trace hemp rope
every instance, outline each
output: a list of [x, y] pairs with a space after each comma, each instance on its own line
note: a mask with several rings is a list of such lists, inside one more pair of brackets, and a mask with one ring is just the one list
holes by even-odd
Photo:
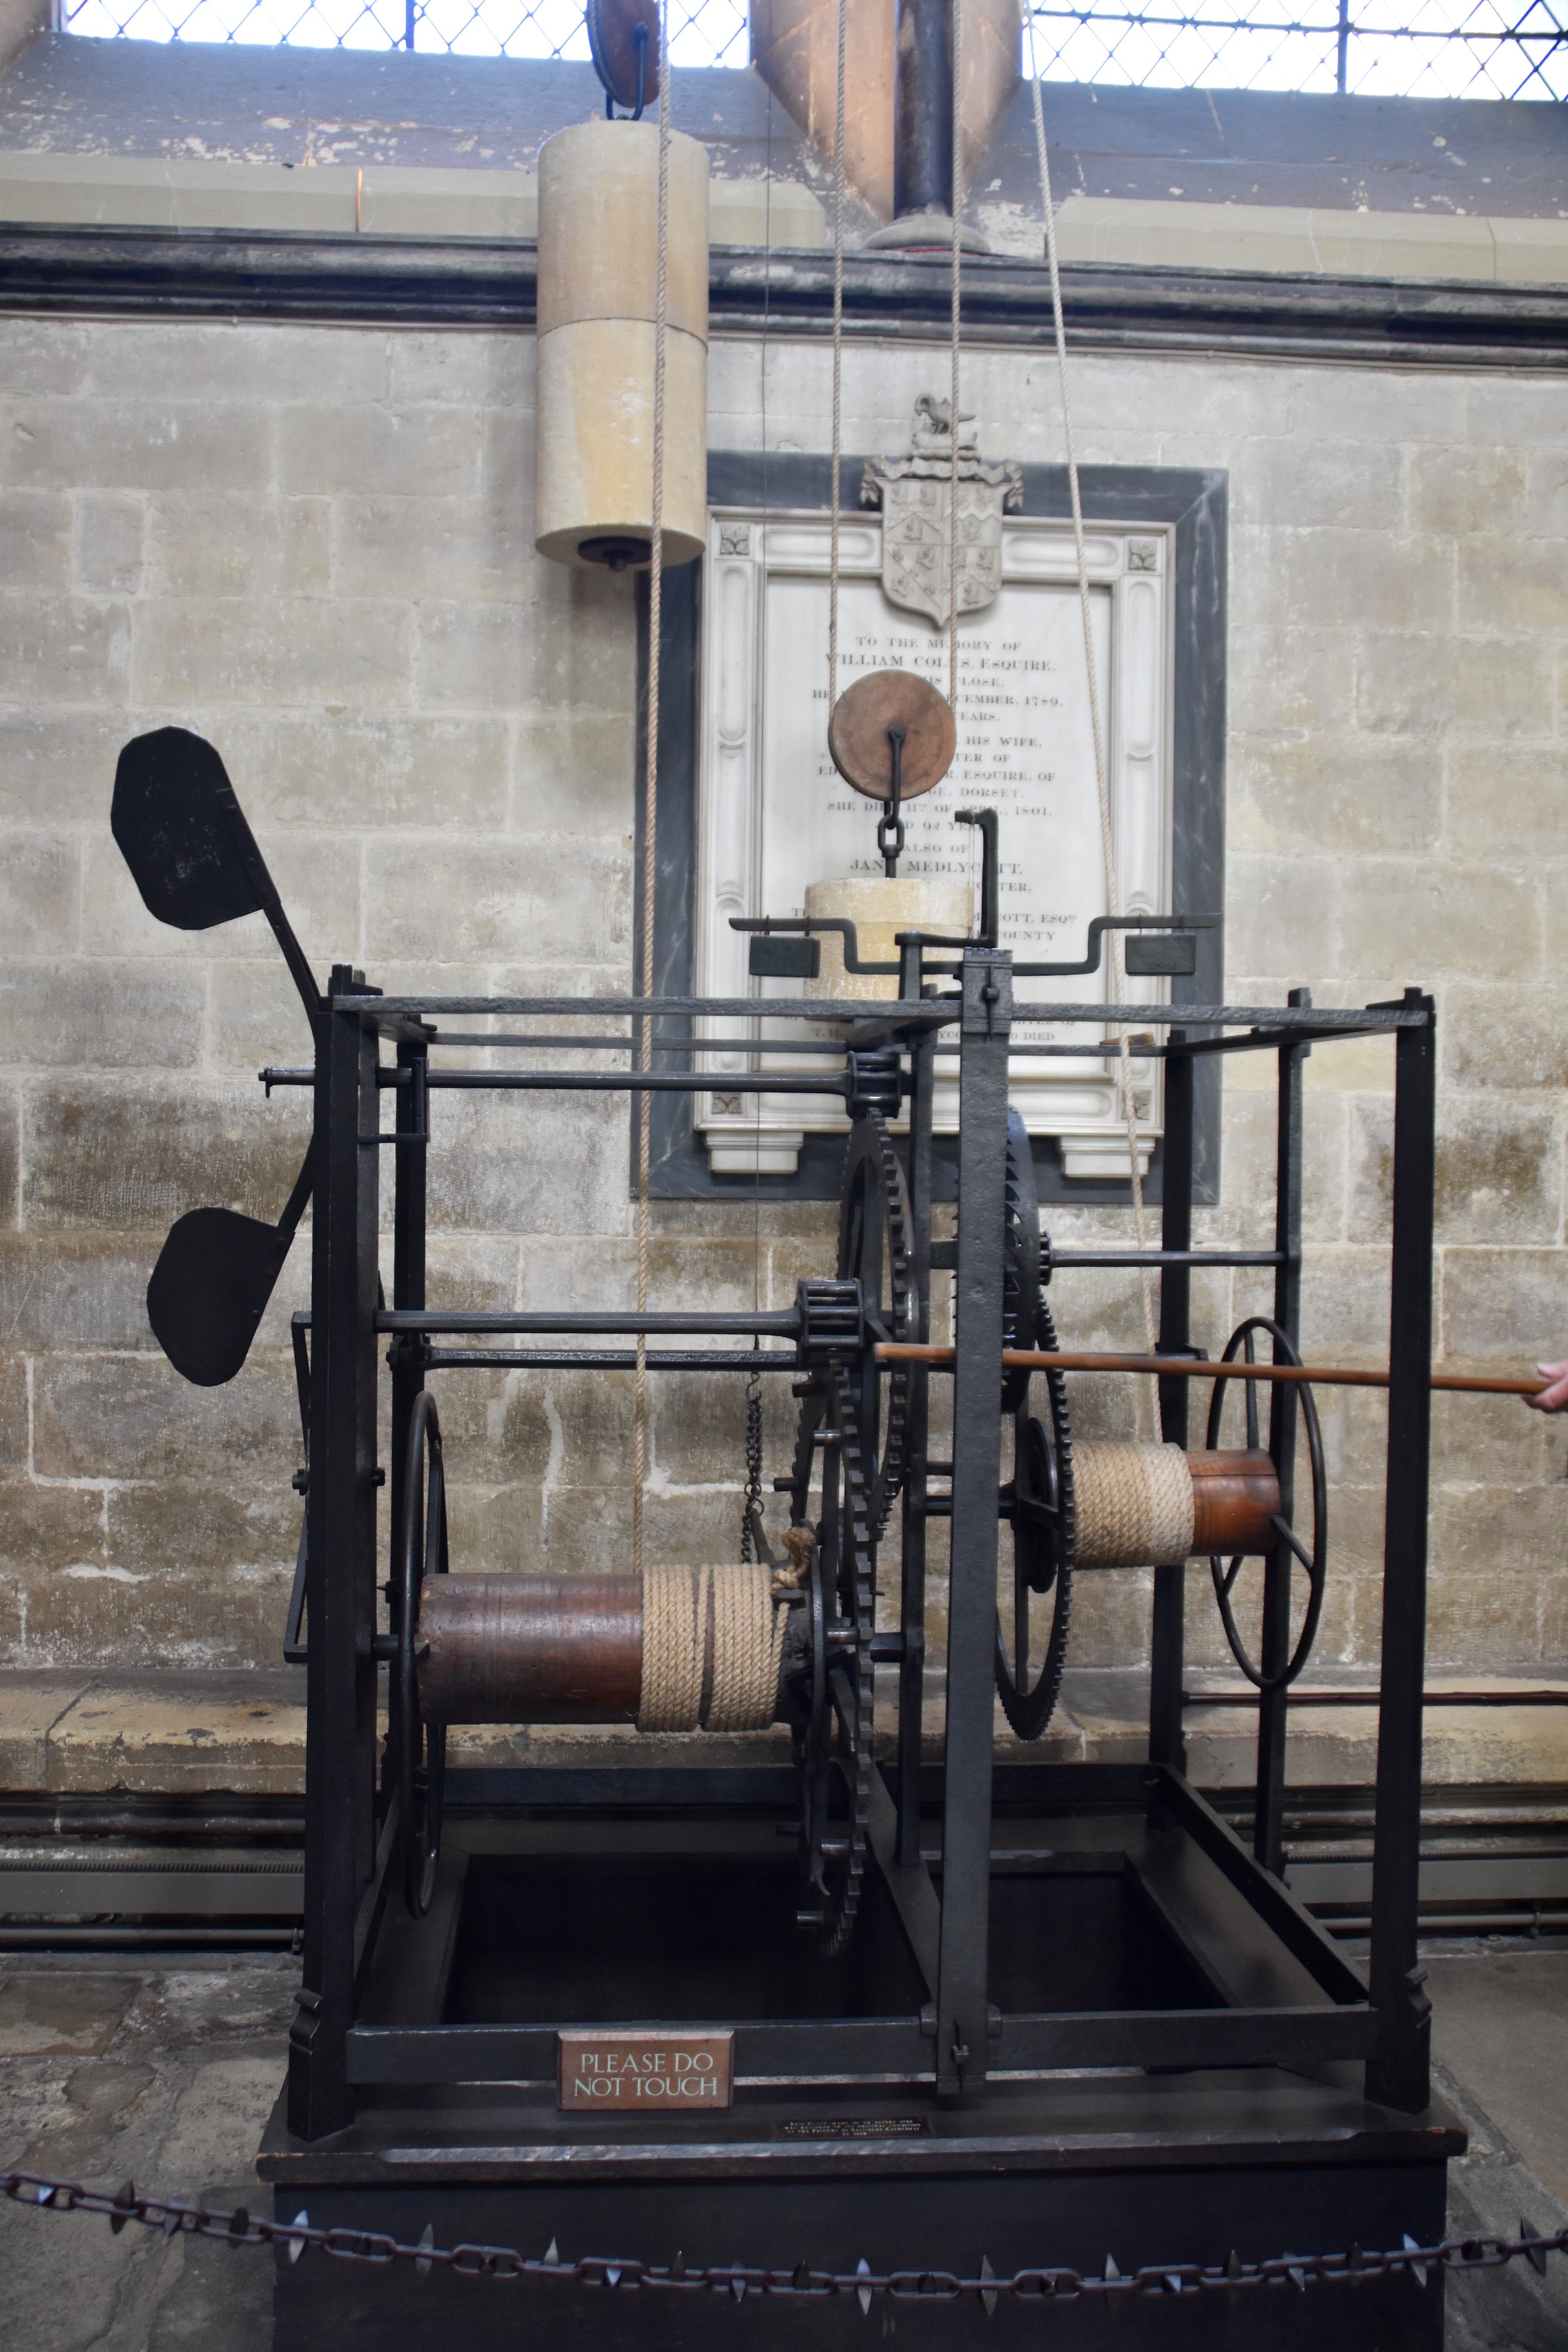
[[767, 1729], [774, 1720], [789, 1605], [773, 1601], [774, 1571], [765, 1565], [650, 1566], [643, 1570], [643, 1677], [637, 1727], [643, 1732], [737, 1732]]
[[[658, 748], [661, 674], [665, 380], [668, 267], [670, 111], [667, 8], [661, 5], [659, 16], [660, 107], [657, 190], [657, 227], [651, 509], [651, 551], [644, 791], [644, 838], [642, 884], [643, 924], [640, 994], [646, 1000], [653, 994]], [[643, 1088], [637, 1096], [638, 1139], [636, 1309], [639, 1321], [635, 1350], [632, 1526], [632, 1563], [639, 1572], [643, 1563], [646, 1442], [646, 1334], [641, 1326], [647, 1311], [650, 1244], [649, 1223], [652, 1092]], [[652, 1017], [645, 1011], [639, 1021], [638, 1071], [649, 1072], [652, 1063]]]
[[961, 0], [952, 0], [952, 126], [950, 314], [950, 493], [949, 542], [948, 700], [956, 721], [958, 666], [957, 645], [959, 583], [958, 549], [961, 257], [960, 208], [962, 14]]
[[[1033, 9], [1026, 9], [1032, 106], [1063, 420], [1065, 450], [1088, 686], [1102, 845], [1109, 914], [1118, 914], [1120, 908], [1092, 635], [1092, 607], [1068, 366], [1057, 239], [1040, 77], [1035, 51]], [[1122, 1024], [1117, 1029], [1123, 1103], [1129, 1147], [1131, 1181], [1138, 1247], [1148, 1246], [1127, 1028]], [[1156, 1352], [1157, 1336], [1152, 1278], [1145, 1269], [1140, 1281], [1147, 1350]], [[1107, 957], [1111, 1001], [1121, 1004], [1124, 983], [1123, 953], [1113, 933]], [[1149, 1400], [1158, 1431], [1157, 1389], [1151, 1384]]]
[[846, 89], [847, 0], [837, 0], [837, 76], [833, 173], [834, 225], [831, 350], [831, 449], [829, 647], [830, 676], [828, 702], [830, 725], [837, 698], [840, 583], [842, 318], [843, 309], [844, 120]]
[[1195, 1510], [1191, 1471], [1184, 1450], [1176, 1444], [1090, 1443], [1074, 1445], [1072, 1462], [1076, 1527], [1075, 1566], [1085, 1568], [1172, 1566], [1184, 1564], [1193, 1549]]

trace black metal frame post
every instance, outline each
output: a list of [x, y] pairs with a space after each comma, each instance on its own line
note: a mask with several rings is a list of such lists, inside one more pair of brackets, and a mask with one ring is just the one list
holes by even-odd
[[949, 2098], [975, 2092], [984, 2083], [988, 2053], [988, 1931], [998, 1538], [999, 1440], [1009, 1059], [1012, 1006], [1011, 957], [1006, 950], [969, 948], [961, 966], [959, 1202], [956, 1274], [942, 1906], [936, 2016], [937, 2094]]
[[[1301, 1280], [1301, 1194], [1303, 1132], [1303, 1066], [1311, 1045], [1289, 1043], [1278, 1050], [1276, 1206], [1276, 1265], [1273, 1318], [1293, 1345], [1299, 1341]], [[1259, 1862], [1277, 1875], [1284, 1874], [1283, 1830], [1289, 1696], [1286, 1686], [1264, 1687], [1260, 1696], [1254, 1848]], [[1260, 1662], [1266, 1677], [1281, 1676], [1291, 1659], [1293, 1551], [1283, 1537], [1278, 1537], [1265, 1564]], [[1281, 1518], [1292, 1521], [1299, 1398], [1293, 1386], [1277, 1383], [1270, 1391], [1269, 1451], [1279, 1480]], [[1311, 1008], [1310, 991], [1295, 988], [1286, 1000], [1291, 1007]]]
[[[394, 1097], [395, 1130], [392, 1279], [394, 1312], [421, 1312], [426, 1308], [428, 1079], [428, 1045], [421, 1040], [400, 1039], [395, 1064], [401, 1079]], [[402, 1555], [408, 1432], [413, 1403], [423, 1385], [431, 1342], [423, 1333], [404, 1331], [397, 1334], [389, 1351], [391, 1391], [389, 1523], [393, 1572], [389, 1584], [391, 1631], [397, 1633], [398, 1562]], [[388, 1692], [390, 1753], [396, 1754], [404, 1729], [399, 1720], [400, 1691], [394, 1675]], [[392, 1782], [390, 1769], [383, 1776], [383, 1802], [392, 1801]]]
[[[378, 1154], [360, 1141], [376, 1125], [378, 1038], [351, 1012], [326, 1009], [317, 1021], [312, 1277], [310, 1472], [308, 1496], [308, 1703], [303, 1979], [290, 2035], [288, 2100], [289, 2128], [308, 2139], [342, 2126], [353, 2118], [345, 2046], [353, 2014], [355, 1925], [359, 1894], [372, 1874], [375, 1833], [376, 1670], [371, 1651], [375, 1608], [376, 1274]], [[362, 984], [347, 967], [335, 967], [329, 999], [342, 998]]]
[[[901, 1649], [897, 1745], [897, 1863], [907, 1869], [917, 1864], [920, 1850], [920, 1769], [924, 1699], [929, 1423], [929, 1374], [924, 1364], [911, 1367], [907, 1411], [908, 1466], [902, 1494], [901, 1562]], [[912, 1222], [911, 1250], [915, 1292], [915, 1338], [923, 1344], [930, 1336], [932, 1126], [936, 1036], [928, 1030], [911, 1045], [908, 1105], [908, 1171]], [[919, 1000], [922, 955], [916, 945], [902, 949], [901, 997]]]
[[1404, 2111], [1419, 2112], [1429, 2101], [1430, 2008], [1416, 1963], [1430, 1439], [1437, 1038], [1433, 999], [1409, 989], [1399, 1009], [1424, 1009], [1426, 1024], [1397, 1031], [1395, 1105], [1389, 1383], [1379, 1728], [1375, 1793], [1370, 1981], [1380, 2019], [1379, 2051], [1367, 2068], [1367, 2095]]
[[[1155, 1569], [1152, 1619], [1149, 1748], [1151, 1762], [1186, 1771], [1182, 1699], [1185, 1671], [1186, 1566]], [[1186, 1037], [1178, 1028], [1171, 1033], [1165, 1073], [1165, 1146], [1162, 1249], [1184, 1254], [1192, 1248], [1194, 1061], [1174, 1050]], [[1182, 1356], [1190, 1350], [1190, 1266], [1169, 1264], [1161, 1269], [1158, 1346], [1162, 1356]], [[1188, 1381], [1168, 1374], [1157, 1383], [1161, 1436], [1165, 1443], [1186, 1447], [1188, 1433]]]

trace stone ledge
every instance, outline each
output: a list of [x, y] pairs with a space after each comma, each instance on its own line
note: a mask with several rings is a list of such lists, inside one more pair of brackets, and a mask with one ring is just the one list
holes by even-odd
[[[304, 1783], [305, 1711], [302, 1671], [135, 1674], [0, 1669], [0, 1790], [69, 1794], [107, 1792], [298, 1794]], [[1517, 1675], [1437, 1678], [1434, 1685], [1496, 1695], [1502, 1703], [1433, 1706], [1427, 1714], [1424, 1778], [1428, 1788], [1568, 1784], [1568, 1674], [1525, 1668]], [[525, 1762], [557, 1769], [632, 1763], [720, 1766], [789, 1760], [783, 1729], [750, 1738], [641, 1738], [630, 1729], [461, 1726], [450, 1734], [449, 1758], [455, 1766], [510, 1769]], [[1136, 1762], [1145, 1754], [1143, 1678], [1135, 1671], [1083, 1671], [1067, 1676], [1061, 1705], [1045, 1738], [1029, 1747], [1014, 1740], [998, 1714], [998, 1760]], [[1375, 1777], [1376, 1716], [1373, 1705], [1300, 1707], [1291, 1717], [1290, 1777], [1295, 1786], [1368, 1786]], [[1252, 1780], [1257, 1721], [1250, 1708], [1228, 1703], [1232, 1685], [1216, 1686], [1186, 1713], [1190, 1778], [1206, 1788], [1247, 1789]], [[1563, 1706], [1506, 1704], [1511, 1687], [1562, 1690]], [[939, 1710], [928, 1706], [925, 1744], [930, 1761], [940, 1760]]]
[[[538, 229], [538, 174], [519, 170], [291, 164], [65, 154], [0, 150], [0, 222], [17, 224], [531, 242]], [[1568, 283], [1568, 220], [1406, 213], [1069, 195], [1057, 212], [1059, 250], [1062, 262], [1227, 272], [1548, 287]], [[829, 242], [825, 209], [810, 190], [794, 180], [714, 180], [710, 184], [711, 239], [716, 247], [821, 253]]]
[[261, 1795], [298, 1793], [303, 1787], [305, 1722], [303, 1675], [289, 1669], [196, 1675], [186, 1673], [123, 1675], [0, 1670], [0, 1787], [12, 1791], [187, 1793], [214, 1789]]
[[1417, 214], [1074, 196], [1061, 203], [1057, 216], [1059, 252], [1063, 262], [1139, 265], [1232, 271], [1552, 286], [1568, 282], [1568, 220]]
[[[259, 163], [62, 154], [0, 150], [0, 220], [7, 223], [325, 234], [532, 242], [538, 232], [538, 174], [517, 170]], [[821, 251], [826, 243], [826, 216], [817, 198], [797, 182], [710, 181], [710, 236], [716, 246]]]

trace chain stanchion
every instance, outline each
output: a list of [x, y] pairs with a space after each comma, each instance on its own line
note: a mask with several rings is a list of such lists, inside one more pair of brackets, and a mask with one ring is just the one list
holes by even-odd
[[1249, 2263], [1232, 2252], [1223, 2263], [1163, 2262], [1126, 2272], [1108, 2255], [1103, 2273], [1082, 2273], [1067, 2266], [1031, 2266], [1005, 2276], [986, 2266], [976, 2277], [932, 2269], [874, 2272], [863, 2260], [853, 2271], [817, 2269], [804, 2262], [778, 2270], [731, 2263], [693, 2266], [677, 2254], [666, 2266], [632, 2258], [561, 2257], [554, 2242], [543, 2256], [528, 2257], [516, 2249], [465, 2242], [447, 2249], [434, 2244], [432, 2232], [412, 2246], [377, 2231], [311, 2227], [303, 2212], [292, 2223], [273, 2222], [241, 2207], [229, 2210], [141, 2195], [129, 2180], [115, 2192], [13, 2170], [0, 2175], [0, 2189], [9, 2200], [57, 2212], [73, 2211], [106, 2215], [116, 2234], [131, 2221], [171, 2236], [184, 2233], [242, 2246], [283, 2245], [293, 2261], [307, 2251], [380, 2267], [408, 2261], [422, 2277], [436, 2267], [465, 2277], [564, 2283], [603, 2292], [642, 2291], [727, 2294], [737, 2305], [752, 2294], [781, 2301], [814, 2302], [853, 2295], [868, 2315], [873, 2300], [933, 2303], [1009, 2296], [1026, 2303], [1106, 2297], [1121, 2300], [1269, 2288], [1363, 2284], [1378, 2278], [1408, 2276], [1422, 2289], [1434, 2271], [1501, 2268], [1522, 2257], [1541, 2274], [1551, 2253], [1568, 2254], [1568, 2228], [1542, 2235], [1521, 2220], [1518, 2236], [1480, 2235], [1422, 2245], [1406, 2236], [1398, 2249], [1311, 2254], [1289, 2252]]

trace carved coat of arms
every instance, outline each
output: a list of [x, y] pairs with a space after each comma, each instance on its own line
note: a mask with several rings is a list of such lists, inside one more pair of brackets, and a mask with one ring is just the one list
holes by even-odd
[[951, 497], [957, 496], [957, 610], [960, 616], [990, 604], [1001, 586], [1002, 516], [1022, 506], [1022, 470], [1015, 462], [988, 462], [979, 456], [973, 417], [961, 414], [957, 422], [957, 457], [955, 467], [950, 403], [924, 394], [917, 401], [909, 455], [867, 462], [862, 486], [862, 504], [883, 509], [883, 583], [885, 594], [897, 606], [927, 614], [938, 626], [945, 626], [953, 609]]

